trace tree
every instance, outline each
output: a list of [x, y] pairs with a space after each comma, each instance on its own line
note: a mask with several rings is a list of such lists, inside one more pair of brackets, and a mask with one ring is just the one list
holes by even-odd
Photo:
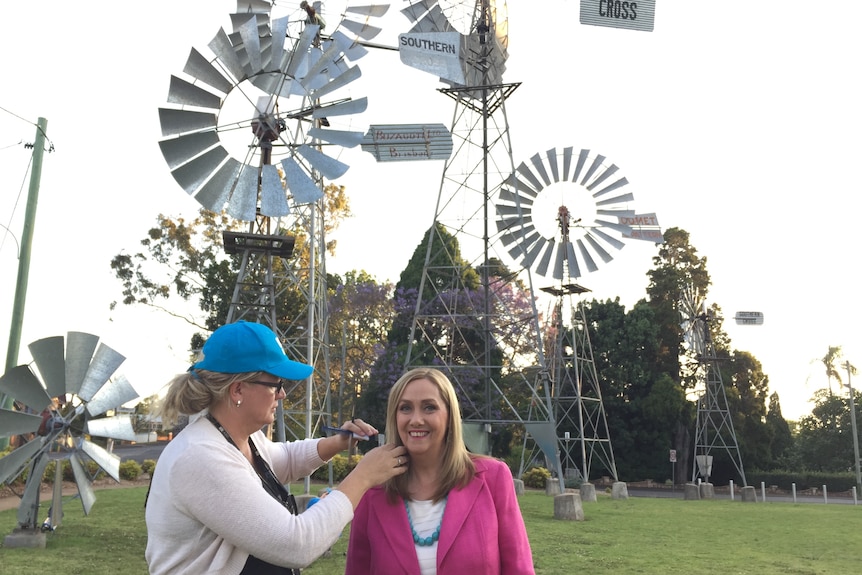
[[841, 346], [829, 346], [827, 352], [821, 360], [824, 366], [827, 378], [829, 394], [833, 395], [832, 386], [832, 379], [834, 378], [840, 385], [842, 382], [842, 376], [835, 364], [843, 355]]
[[797, 456], [804, 469], [823, 472], [844, 471], [851, 468], [852, 456], [849, 462], [847, 454], [853, 453], [852, 436], [852, 428], [847, 401], [824, 390], [820, 390], [814, 394], [815, 404], [811, 414], [800, 419], [796, 442]]
[[[665, 241], [654, 260], [655, 268], [648, 273], [650, 281], [647, 291], [658, 327], [657, 374], [667, 373], [688, 393], [703, 381], [703, 369], [715, 367], [719, 370], [742, 459], [757, 467], [768, 466], [774, 461], [770, 449], [772, 428], [765, 423], [768, 381], [759, 362], [748, 352], [733, 350], [730, 340], [723, 328], [721, 308], [712, 302], [707, 313], [706, 330], [714, 352], [713, 365], [705, 364], [697, 355], [705, 350], [685, 348], [680, 321], [680, 297], [684, 290], [696, 296], [695, 304], [706, 298], [711, 281], [706, 265], [707, 259], [698, 255], [696, 250], [689, 242], [689, 234], [678, 228], [671, 228], [664, 233]], [[680, 457], [680, 469], [684, 475], [688, 462], [691, 434], [694, 429], [696, 411], [692, 403], [692, 410], [679, 410], [680, 418], [677, 422], [675, 446]]]
[[[460, 283], [469, 289], [478, 289], [481, 283], [479, 272], [471, 267], [470, 263], [461, 256], [460, 244], [455, 236], [451, 234], [445, 226], [436, 222], [433, 227], [429, 228], [414, 252], [410, 260], [400, 276], [396, 289], [419, 289], [422, 283], [422, 275], [427, 271], [429, 275], [428, 284], [437, 289], [445, 289], [452, 285], [452, 276], [460, 278]], [[433, 252], [427, 266], [426, 261], [428, 246], [432, 233], [435, 238]]]
[[[692, 389], [696, 382], [696, 362], [684, 372], [680, 363], [680, 356], [684, 355], [680, 310], [680, 298], [684, 289], [691, 289], [705, 298], [711, 281], [706, 268], [706, 258], [698, 255], [696, 249], [690, 245], [688, 232], [678, 228], [670, 228], [664, 232], [664, 241], [653, 261], [655, 267], [647, 273], [650, 282], [647, 288], [648, 301], [653, 310], [658, 331], [656, 361], [656, 373], [666, 374], [681, 385], [686, 392]], [[680, 411], [680, 418], [673, 424], [674, 446], [678, 454], [677, 481], [684, 479], [690, 466], [691, 439], [695, 422], [696, 409]]]
[[330, 278], [331, 283], [328, 307], [329, 315], [330, 341], [332, 345], [331, 362], [332, 396], [336, 398], [332, 411], [338, 415], [337, 423], [341, 423], [355, 416], [355, 402], [369, 381], [372, 368], [384, 350], [386, 334], [391, 328], [395, 313], [395, 307], [391, 295], [394, 287], [389, 283], [379, 284], [366, 272], [351, 271], [346, 274], [343, 280], [336, 276]]
[[664, 232], [664, 242], [659, 248], [658, 254], [653, 258], [654, 268], [647, 273], [650, 280], [647, 290], [649, 302], [654, 309], [655, 319], [659, 327], [659, 345], [657, 356], [657, 372], [668, 374], [688, 388], [694, 385], [690, 377], [685, 377], [681, 371], [679, 357], [683, 354], [679, 302], [683, 289], [690, 287], [705, 298], [711, 281], [706, 268], [706, 258], [697, 255], [697, 250], [689, 244], [689, 233], [679, 228], [671, 228]]
[[667, 465], [669, 449], [676, 448], [682, 461], [689, 455], [680, 449], [679, 422], [693, 421], [693, 405], [686, 400], [683, 389], [670, 374], [658, 371], [659, 326], [655, 319], [655, 309], [644, 300], [640, 301], [627, 313], [618, 300], [601, 302], [594, 300], [587, 305], [585, 312], [590, 328], [590, 337], [605, 408], [612, 445], [619, 474], [623, 477], [661, 480], [670, 476], [671, 467]]
[[780, 400], [777, 392], [773, 392], [769, 398], [769, 403], [766, 418], [766, 423], [770, 430], [771, 443], [770, 448], [773, 458], [773, 468], [781, 468], [790, 469], [796, 465], [789, 460], [792, 456], [792, 451], [794, 444], [794, 439], [788, 422], [784, 419], [781, 411]]
[[[122, 253], [114, 256], [110, 265], [121, 285], [123, 305], [145, 305], [183, 319], [201, 330], [211, 332], [226, 321], [241, 263], [239, 254], [230, 256], [224, 252], [223, 232], [250, 229], [256, 224], [234, 220], [225, 213], [218, 214], [202, 208], [195, 219], [188, 223], [183, 217], [174, 219], [161, 214], [157, 218], [157, 225], [149, 230], [141, 243], [144, 249], [134, 254]], [[330, 184], [324, 189], [323, 208], [326, 212], [325, 233], [333, 232], [344, 218], [351, 214], [344, 187]], [[277, 320], [280, 326], [289, 324], [291, 319], [297, 317], [306, 304], [298, 286], [290, 286], [277, 296]], [[308, 270], [310, 254], [306, 234], [297, 221], [292, 228], [273, 230], [275, 235], [293, 235], [295, 239], [293, 259], [298, 260], [297, 268]], [[200, 349], [205, 337], [198, 332], [192, 336], [192, 349]], [[273, 266], [276, 274], [286, 266], [282, 259], [274, 259]], [[333, 253], [337, 243], [332, 239], [325, 245], [328, 252]], [[118, 304], [114, 300], [111, 310]]]
[[[516, 366], [507, 358], [535, 356], [536, 339], [525, 337], [529, 330], [528, 324], [533, 319], [530, 295], [518, 282], [508, 281], [513, 275], [500, 260], [489, 261], [487, 270], [475, 269], [462, 257], [458, 240], [443, 226], [438, 224], [428, 230], [403, 270], [393, 295], [395, 313], [386, 348], [374, 368], [370, 386], [363, 394], [360, 404], [363, 414], [379, 414], [391, 386], [404, 370], [408, 349], [412, 349], [411, 365], [435, 365], [448, 374], [455, 386], [465, 419], [499, 418], [508, 408], [495, 391], [489, 402], [486, 374], [480, 366], [490, 366], [491, 377], [502, 388], [507, 400], [515, 404], [529, 401], [529, 394], [511, 383]], [[410, 338], [417, 311], [421, 318], [412, 342]], [[432, 236], [434, 249], [427, 266], [428, 244]], [[489, 351], [485, 349], [486, 337], [493, 343]], [[424, 289], [419, 302], [419, 288]], [[489, 326], [482, 320], [490, 318]]]
[[[223, 251], [222, 230], [238, 230], [239, 224], [226, 216], [201, 209], [197, 217], [189, 223], [182, 218], [173, 219], [162, 214], [157, 217], [157, 226], [150, 229], [141, 243], [145, 250], [133, 254], [123, 253], [114, 256], [110, 264], [115, 275], [122, 285], [122, 304], [127, 305], [142, 305], [154, 308], [185, 321], [203, 330], [213, 330], [225, 316], [236, 276], [236, 270], [230, 259]], [[194, 312], [195, 306], [188, 306], [189, 302], [195, 303], [203, 315]], [[111, 305], [112, 310], [118, 304], [115, 300]]]
[[722, 366], [729, 408], [733, 421], [741, 456], [747, 467], [757, 469], [768, 469], [774, 460], [770, 448], [772, 442], [771, 429], [766, 423], [766, 402], [768, 391], [768, 377], [763, 373], [761, 363], [749, 352], [734, 350], [731, 354], [726, 366]]

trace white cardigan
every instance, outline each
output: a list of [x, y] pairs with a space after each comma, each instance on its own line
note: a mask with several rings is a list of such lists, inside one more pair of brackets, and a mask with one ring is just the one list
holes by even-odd
[[[159, 458], [153, 476], [146, 509], [147, 538], [146, 558], [151, 575], [206, 574], [236, 575], [241, 572], [249, 555], [285, 567], [306, 567], [333, 545], [353, 515], [353, 508], [348, 498], [337, 490], [300, 515], [294, 516], [266, 491], [250, 462], [205, 418], [199, 418], [184, 429], [166, 446]], [[279, 479], [284, 483], [304, 477], [324, 463], [317, 453], [317, 438], [287, 443], [273, 443], [262, 432], [256, 432], [252, 439]]]

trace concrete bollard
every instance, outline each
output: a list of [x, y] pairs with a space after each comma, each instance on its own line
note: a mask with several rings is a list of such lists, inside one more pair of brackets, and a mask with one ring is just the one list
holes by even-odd
[[523, 480], [519, 479], [514, 479], [514, 486], [516, 494], [516, 495], [520, 495], [524, 494], [525, 490], [525, 488]]
[[582, 502], [596, 502], [597, 500], [596, 490], [594, 485], [590, 483], [581, 483], [580, 490], [580, 497]]
[[618, 481], [613, 483], [612, 488], [612, 499], [618, 500], [623, 499], [628, 499], [627, 483]]
[[756, 492], [754, 486], [746, 486], [741, 489], [741, 500], [744, 502], [757, 502], [757, 497]]
[[714, 486], [712, 483], [700, 483], [700, 499], [714, 499], [715, 495]]
[[555, 496], [561, 494], [561, 488], [559, 479], [553, 478], [548, 478], [546, 481], [545, 491], [547, 496]]
[[46, 549], [47, 540], [46, 534], [38, 530], [25, 529], [21, 528], [15, 528], [13, 532], [5, 537], [3, 543], [3, 547], [8, 548], [37, 548]]
[[700, 500], [700, 495], [698, 485], [694, 483], [686, 483], [684, 486], [684, 500]]
[[581, 521], [585, 519], [581, 499], [579, 495], [574, 493], [565, 493], [554, 496], [554, 519]]

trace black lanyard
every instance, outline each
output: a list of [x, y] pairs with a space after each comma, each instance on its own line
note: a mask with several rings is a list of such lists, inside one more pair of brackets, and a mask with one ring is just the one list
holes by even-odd
[[[262, 483], [262, 485], [267, 492], [289, 510], [291, 514], [296, 515], [298, 511], [297, 505], [294, 497], [283, 485], [277, 478], [267, 462], [260, 454], [256, 446], [249, 436], [248, 442], [253, 458], [253, 466]], [[205, 417], [216, 427], [229, 443], [239, 449], [229, 434], [219, 422], [208, 412]]]

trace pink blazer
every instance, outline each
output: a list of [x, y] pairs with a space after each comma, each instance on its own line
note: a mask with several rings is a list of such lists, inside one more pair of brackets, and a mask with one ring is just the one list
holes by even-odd
[[[437, 548], [437, 575], [518, 575], [535, 573], [529, 541], [515, 492], [512, 475], [507, 465], [496, 459], [474, 458], [477, 474], [466, 487], [450, 492], [444, 514]], [[384, 490], [379, 486], [367, 492], [357, 507], [351, 527], [345, 575], [420, 575], [420, 569], [404, 504], [400, 501], [393, 505], [388, 503]]]

